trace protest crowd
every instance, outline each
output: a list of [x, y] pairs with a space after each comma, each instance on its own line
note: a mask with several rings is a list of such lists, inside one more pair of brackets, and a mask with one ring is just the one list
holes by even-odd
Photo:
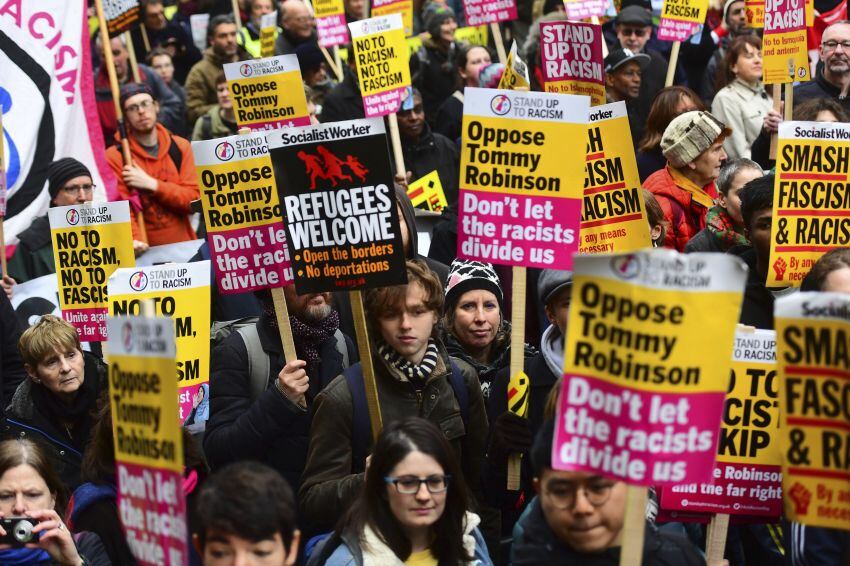
[[850, 563], [850, 44], [847, 1], [843, 0], [0, 0], [0, 420], [0, 565], [582, 565], [837, 566]]

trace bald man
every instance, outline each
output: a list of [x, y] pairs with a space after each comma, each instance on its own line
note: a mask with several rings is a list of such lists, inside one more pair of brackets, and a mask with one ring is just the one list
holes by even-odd
[[307, 7], [301, 0], [286, 0], [280, 4], [280, 17], [282, 30], [275, 43], [275, 55], [294, 54], [297, 46], [303, 43], [316, 41], [315, 21]]

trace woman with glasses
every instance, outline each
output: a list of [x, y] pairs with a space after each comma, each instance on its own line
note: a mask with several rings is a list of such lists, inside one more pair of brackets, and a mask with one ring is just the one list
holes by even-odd
[[389, 424], [382, 431], [374, 447], [366, 472], [363, 488], [334, 533], [317, 547], [308, 561], [308, 566], [358, 564], [363, 566], [414, 564], [421, 566], [443, 564], [492, 564], [481, 534], [478, 529], [479, 517], [467, 510], [469, 503], [464, 478], [450, 446], [441, 431], [431, 422], [419, 417], [413, 417]]

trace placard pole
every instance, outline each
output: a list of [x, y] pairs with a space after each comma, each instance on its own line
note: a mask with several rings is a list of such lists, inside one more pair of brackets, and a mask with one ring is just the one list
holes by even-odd
[[669, 61], [665, 83], [665, 87], [673, 85], [678, 58], [681, 45], [681, 41], [674, 41], [672, 47], [671, 53]]
[[622, 533], [622, 542], [619, 566], [641, 566], [643, 555], [644, 536], [646, 516], [647, 488], [636, 486], [628, 486], [624, 522]]
[[361, 364], [373, 440], [376, 441], [381, 431], [382, 425], [382, 419], [376, 383], [364, 308], [362, 291], [350, 291], [350, 297], [357, 344]]
[[706, 560], [707, 566], [722, 566], [730, 517], [729, 514], [718, 513], [713, 516], [708, 527], [706, 543]]
[[[782, 107], [782, 91], [781, 84], [772, 84], [773, 110], [779, 113]], [[771, 135], [769, 154], [769, 159], [775, 160], [778, 146], [778, 133], [774, 131]]]
[[[511, 320], [512, 324], [510, 346], [510, 375], [514, 376], [523, 370], [524, 366], [526, 303], [527, 269], [521, 266], [513, 266], [512, 271], [512, 307]], [[521, 485], [521, 454], [513, 454], [508, 458], [507, 477], [507, 489], [514, 491], [519, 490]]]
[[241, 20], [241, 12], [240, 12], [238, 0], [232, 0], [232, 7], [234, 19], [237, 29], [238, 34], [241, 30], [242, 25]]
[[499, 23], [493, 21], [490, 26], [500, 63], [506, 66], [507, 60], [507, 55], [505, 50], [504, 43]]
[[131, 70], [134, 82], [141, 83], [140, 74], [133, 41], [129, 31], [125, 31], [124, 34], [125, 46], [128, 52], [128, 56]]
[[388, 114], [388, 119], [391, 142], [396, 170], [396, 174], [406, 178], [407, 171], [405, 166], [399, 132], [396, 113]]

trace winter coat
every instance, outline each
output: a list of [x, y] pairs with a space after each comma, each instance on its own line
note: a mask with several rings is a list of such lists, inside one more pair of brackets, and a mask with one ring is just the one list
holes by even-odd
[[0, 421], [4, 416], [3, 410], [12, 398], [17, 388], [27, 377], [23, 365], [23, 361], [17, 346], [22, 330], [20, 323], [10, 301], [4, 292], [0, 292], [0, 376], [3, 398], [0, 404]]
[[49, 221], [47, 215], [34, 219], [30, 227], [19, 234], [19, 242], [12, 257], [7, 264], [8, 273], [17, 283], [21, 283], [56, 272]]
[[454, 54], [457, 49], [457, 45], [453, 43], [446, 52], [440, 49], [435, 42], [428, 38], [423, 41], [422, 47], [409, 58], [412, 82], [421, 92], [426, 119], [429, 124], [434, 124], [438, 109], [452, 94], [455, 90], [457, 85], [457, 79], [454, 61]]
[[753, 247], [745, 246], [736, 246], [727, 253], [740, 257], [749, 267], [739, 323], [763, 329], [774, 329], [774, 308], [775, 298], [773, 294], [765, 285], [765, 278], [758, 273], [756, 265], [756, 253]]
[[360, 119], [366, 117], [362, 102], [362, 96], [356, 76], [348, 66], [343, 69], [344, 80], [335, 86], [325, 97], [320, 117], [322, 123]]
[[146, 31], [152, 49], [162, 45], [172, 39], [176, 40], [175, 54], [172, 58], [174, 69], [174, 80], [180, 84], [184, 83], [192, 66], [198, 62], [202, 56], [200, 51], [195, 44], [190, 33], [175, 20], [167, 21], [165, 28], [155, 31], [137, 26], [130, 31], [136, 52], [138, 61], [145, 61], [148, 54], [142, 35], [142, 28]]
[[[306, 458], [312, 414], [283, 395], [274, 383], [285, 364], [279, 333], [264, 313], [257, 322], [257, 329], [263, 349], [270, 359], [267, 389], [257, 399], [251, 400], [251, 379], [248, 369], [248, 352], [241, 335], [235, 332], [212, 350], [210, 385], [211, 399], [210, 415], [204, 438], [204, 450], [211, 466], [215, 469], [236, 461], [253, 459], [261, 461], [276, 469], [297, 492]], [[308, 408], [316, 403], [315, 397], [333, 381], [345, 368], [342, 355], [337, 348], [337, 339], [333, 336], [319, 345], [320, 362], [308, 365], [309, 388], [306, 394]], [[350, 361], [356, 360], [354, 345], [350, 338], [345, 338]]]
[[[332, 535], [317, 545], [305, 566], [401, 566], [405, 564], [381, 539], [370, 526], [366, 526], [361, 536], [348, 532], [338, 537]], [[463, 546], [474, 559], [464, 564], [479, 566], [492, 565], [483, 537], [478, 528], [481, 519], [473, 513], [467, 512], [464, 523]]]
[[642, 186], [652, 192], [664, 212], [665, 219], [670, 223], [665, 236], [664, 246], [682, 252], [686, 244], [694, 235], [705, 227], [705, 216], [717, 195], [715, 187], [713, 182], [705, 187], [699, 188], [669, 166], [649, 176]]
[[67, 511], [65, 521], [72, 531], [89, 531], [95, 533], [99, 538], [111, 563], [132, 566], [137, 563], [128, 546], [119, 518], [119, 513], [117, 505], [117, 490], [115, 485], [110, 483], [101, 484], [83, 483], [73, 493]]
[[802, 83], [794, 87], [793, 96], [794, 105], [796, 106], [808, 100], [818, 98], [824, 98], [831, 99], [838, 103], [849, 116], [850, 114], [850, 97], [847, 96], [841, 97], [841, 88], [827, 81], [823, 74], [823, 70], [819, 70], [816, 75], [815, 80]]
[[[72, 535], [78, 554], [83, 560], [84, 566], [112, 566], [113, 564], [97, 534], [90, 532], [77, 532]], [[22, 551], [24, 549], [9, 549], [4, 551], [0, 551], [0, 564], [22, 564], [25, 562], [14, 561], [14, 554]], [[50, 558], [45, 561], [37, 561], [27, 560], [25, 563], [31, 566], [62, 566], [62, 563], [57, 562]], [[36, 549], [30, 552], [38, 552]]]
[[732, 133], [724, 139], [723, 146], [729, 158], [751, 158], [751, 146], [763, 129], [764, 119], [772, 108], [772, 102], [760, 81], [757, 88], [753, 88], [742, 81], [736, 79], [717, 92], [711, 107], [712, 114], [732, 129]]
[[433, 131], [446, 137], [451, 141], [456, 144], [462, 135], [462, 122], [464, 98], [462, 91], [458, 90], [452, 93], [439, 108], [437, 112], [433, 127]]
[[224, 121], [220, 111], [220, 106], [217, 104], [210, 108], [207, 112], [196, 121], [192, 133], [192, 141], [197, 141], [208, 140], [238, 134], [238, 126], [236, 122], [229, 123]]
[[314, 29], [310, 38], [302, 39], [294, 38], [288, 34], [286, 30], [281, 29], [276, 38], [274, 48], [274, 56], [280, 55], [295, 54], [295, 51], [298, 46], [305, 43], [312, 43], [317, 44], [317, 35]]
[[[461, 465], [470, 491], [479, 497], [480, 462], [484, 453], [488, 427], [484, 403], [475, 371], [461, 360], [452, 360], [460, 368], [468, 393], [468, 421], [464, 423], [459, 405], [449, 380], [449, 356], [439, 342], [440, 355], [438, 362], [421, 391], [416, 391], [411, 382], [400, 380], [373, 347], [373, 363], [383, 421], [383, 425], [411, 416], [421, 416], [436, 424], [449, 440]], [[346, 378], [340, 375], [317, 396], [313, 406], [313, 421], [311, 426], [309, 447], [299, 497], [304, 519], [311, 527], [324, 531], [330, 530], [336, 523], [339, 517], [355, 499], [363, 483], [365, 462], [352, 462], [353, 402]], [[371, 450], [373, 438], [369, 434], [367, 450]]]
[[458, 198], [459, 182], [458, 173], [459, 169], [460, 155], [457, 145], [445, 136], [433, 132], [426, 122], [424, 129], [417, 140], [401, 138], [402, 152], [406, 169], [412, 173], [412, 179], [416, 180], [433, 171], [437, 170], [448, 203], [456, 202]]
[[[44, 386], [34, 384], [31, 379], [26, 379], [20, 384], [6, 409], [6, 419], [3, 429], [3, 438], [30, 438], [35, 441], [42, 442], [53, 458], [57, 473], [64, 486], [71, 492], [80, 484], [80, 471], [82, 460], [82, 454], [89, 440], [89, 434], [94, 420], [92, 416], [98, 409], [96, 399], [91, 405], [88, 415], [83, 417], [77, 427], [75, 436], [52, 414], [46, 412], [46, 408], [34, 402], [32, 388]], [[97, 384], [101, 392], [106, 391], [108, 382], [107, 368], [103, 361], [88, 352], [83, 352], [85, 362], [84, 373], [84, 381]]]
[[667, 161], [661, 152], [660, 145], [654, 150], [645, 152], [641, 151], [637, 152], [636, 157], [637, 165], [640, 178], [642, 183], [652, 174], [661, 169], [665, 168]]
[[217, 55], [212, 47], [208, 47], [203, 54], [203, 58], [191, 68], [185, 82], [187, 114], [189, 123], [194, 124], [198, 118], [208, 111], [210, 107], [217, 103], [216, 86], [215, 82], [219, 73], [223, 71], [223, 64], [250, 59], [250, 56], [242, 47], [238, 47], [237, 56], [232, 60], [228, 60]]
[[[159, 105], [158, 122], [170, 130], [178, 132], [185, 130], [185, 108], [176, 94], [171, 90], [154, 70], [142, 64], [138, 64], [141, 81], [150, 88]], [[104, 141], [108, 146], [115, 137], [117, 132], [117, 121], [112, 93], [105, 67], [101, 66], [96, 73], [94, 80], [95, 95], [97, 110], [104, 137]], [[127, 81], [132, 83], [132, 75]]]
[[[611, 548], [599, 553], [582, 553], [573, 549], [557, 537], [547, 523], [538, 498], [534, 498], [514, 528], [514, 540], [512, 545], [510, 564], [516, 566], [560, 565], [565, 566], [618, 566], [620, 559], [620, 546]], [[705, 564], [705, 560], [691, 543], [682, 535], [659, 531], [654, 524], [647, 522], [645, 529], [642, 564], [657, 566], [700, 566]]]
[[[157, 191], [130, 189], [122, 178], [123, 160], [120, 149], [115, 146], [109, 148], [106, 153], [107, 162], [116, 176], [119, 196], [123, 200], [129, 199], [133, 193], [138, 193], [142, 207], [149, 246], [153, 246], [197, 239], [188, 217], [192, 212], [190, 206], [192, 201], [200, 198], [191, 144], [183, 138], [172, 135], [162, 124], [157, 124], [158, 153], [156, 157], [151, 156], [139, 143], [133, 135], [128, 136], [131, 154], [135, 163], [146, 172], [159, 181]], [[168, 151], [172, 143], [176, 143], [182, 157], [182, 163], [179, 171]], [[130, 215], [134, 239], [142, 240], [135, 213]]]

